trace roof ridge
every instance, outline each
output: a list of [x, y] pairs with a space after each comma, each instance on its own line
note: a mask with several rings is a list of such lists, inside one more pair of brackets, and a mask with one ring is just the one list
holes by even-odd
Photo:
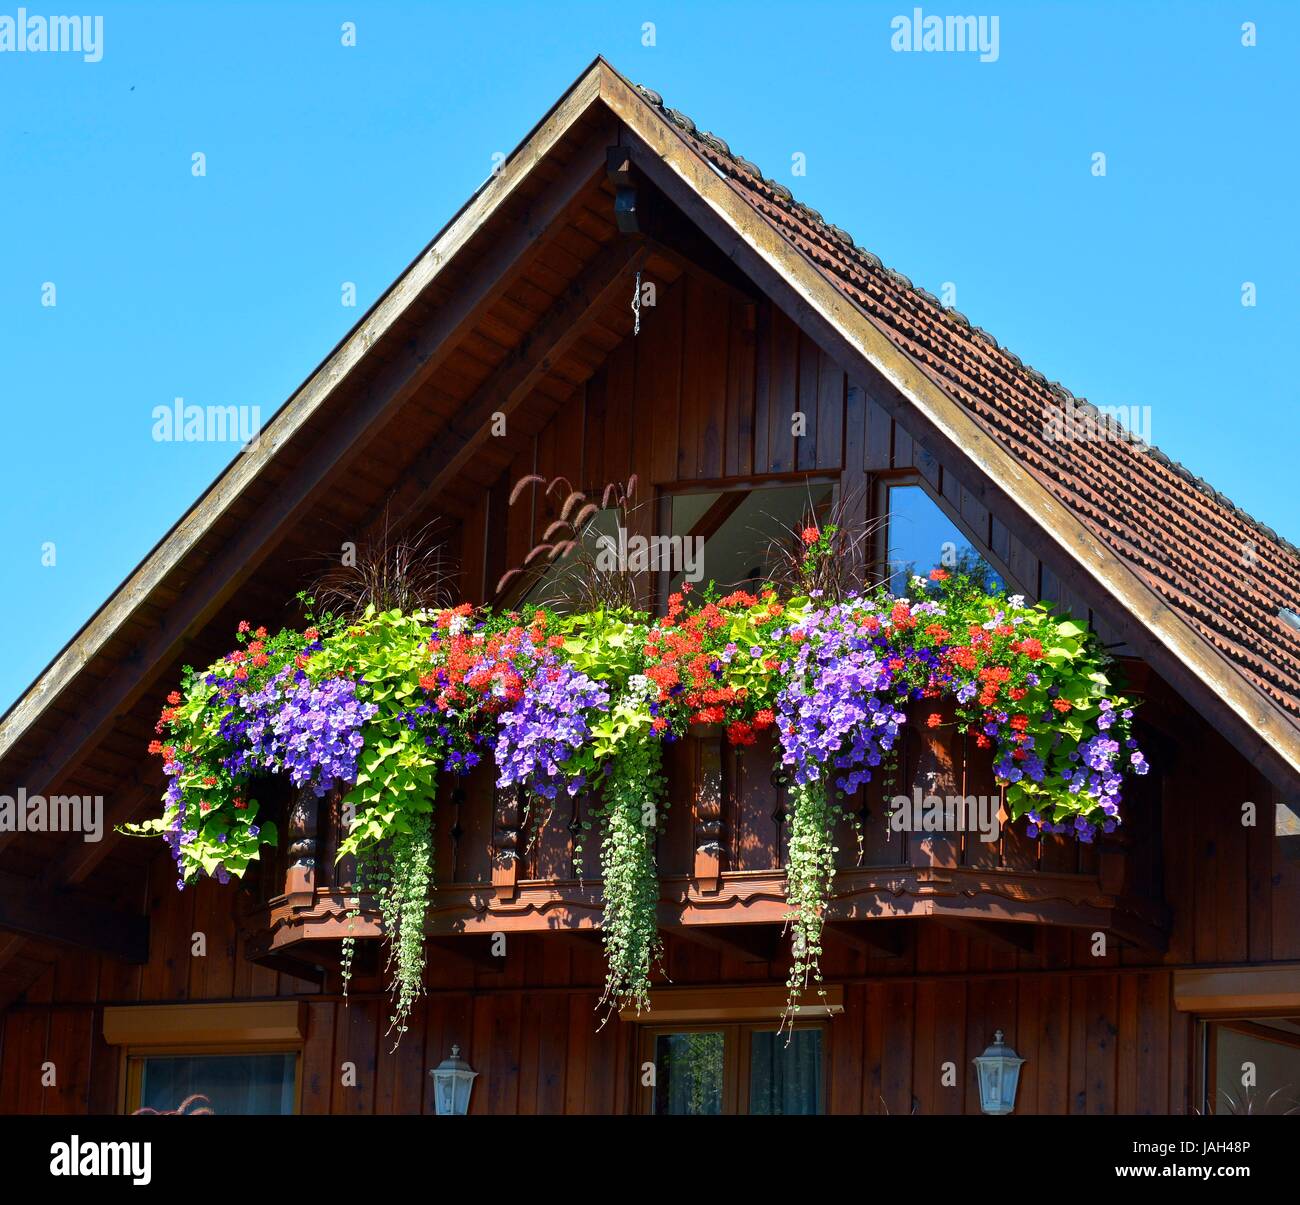
[[[723, 161], [760, 181], [779, 201], [796, 210], [851, 253], [867, 269], [881, 273], [894, 284], [934, 307], [942, 316], [969, 330], [973, 336], [1001, 353], [1016, 368], [1064, 404], [1072, 403], [1087, 413], [1100, 414], [1102, 409], [1085, 398], [1077, 398], [1068, 388], [1029, 365], [987, 331], [973, 324], [963, 312], [944, 303], [900, 272], [886, 266], [878, 256], [856, 243], [849, 231], [826, 221], [820, 212], [798, 200], [787, 186], [764, 175], [757, 165], [732, 151], [728, 143], [714, 134], [700, 130], [690, 116], [667, 106], [658, 92], [637, 82], [634, 86], [647, 102], [661, 111], [664, 117]], [[1260, 533], [1300, 563], [1300, 548], [1268, 525], [1256, 519], [1220, 491], [1159, 448], [1127, 430], [1110, 415], [1105, 417], [1123, 432], [1126, 442], [1202, 493], [1216, 501], [1244, 525]]]

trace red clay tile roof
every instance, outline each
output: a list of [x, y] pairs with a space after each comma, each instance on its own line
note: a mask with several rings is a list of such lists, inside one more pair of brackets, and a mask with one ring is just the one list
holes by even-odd
[[1216, 647], [1263, 694], [1295, 718], [1300, 718], [1300, 633], [1279, 616], [1279, 609], [1300, 610], [1300, 550], [1154, 447], [1132, 436], [1095, 440], [1044, 438], [1053, 418], [1071, 404], [1096, 417], [1096, 409], [1021, 360], [984, 331], [857, 245], [846, 231], [832, 225], [712, 134], [699, 131], [689, 117], [665, 106], [653, 90], [639, 90], [675, 126], [694, 151], [724, 175], [739, 195], [810, 261], [882, 331], [1020, 461], [1204, 638]]

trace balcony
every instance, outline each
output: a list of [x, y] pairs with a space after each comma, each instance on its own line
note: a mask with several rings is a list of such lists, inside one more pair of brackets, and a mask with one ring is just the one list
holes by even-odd
[[[1153, 950], [1164, 949], [1168, 923], [1161, 895], [1158, 776], [1130, 782], [1125, 823], [1118, 832], [1089, 846], [1061, 836], [1027, 837], [1024, 822], [1002, 824], [995, 840], [982, 840], [980, 832], [896, 832], [889, 816], [895, 795], [971, 796], [1000, 802], [989, 753], [955, 731], [948, 711], [941, 727], [930, 729], [914, 714], [904, 732], [894, 784], [873, 783], [843, 804], [835, 889], [826, 918], [833, 932], [864, 948], [897, 953], [898, 920], [933, 917], [955, 926], [977, 925], [1004, 944], [1031, 950], [1036, 925], [1105, 932], [1122, 942]], [[778, 754], [772, 744], [733, 749], [718, 730], [705, 730], [665, 748], [670, 804], [656, 850], [662, 891], [659, 908], [661, 929], [707, 940], [712, 932], [734, 946], [784, 922], [784, 863], [787, 826]], [[497, 792], [487, 765], [464, 779], [447, 782], [438, 800], [435, 831], [435, 884], [425, 926], [430, 938], [549, 931], [595, 934], [602, 914], [599, 837], [590, 796], [559, 800], [543, 814], [528, 809], [514, 791]], [[380, 937], [378, 913], [355, 889], [352, 859], [336, 862], [342, 806], [337, 792], [319, 801], [310, 795], [287, 801], [281, 848], [262, 864], [258, 903], [249, 919], [248, 957], [279, 966], [332, 962], [330, 948], [349, 933], [360, 939]]]

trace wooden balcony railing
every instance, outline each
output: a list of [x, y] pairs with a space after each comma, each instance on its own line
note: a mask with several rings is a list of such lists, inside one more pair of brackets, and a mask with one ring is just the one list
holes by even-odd
[[[1161, 895], [1158, 776], [1129, 781], [1125, 823], [1117, 833], [1087, 845], [1062, 836], [1027, 837], [1024, 822], [1003, 824], [995, 841], [982, 840], [979, 832], [895, 832], [889, 817], [896, 794], [1003, 798], [994, 780], [990, 753], [957, 732], [943, 709], [944, 724], [934, 729], [912, 721], [905, 728], [893, 783], [877, 779], [844, 803], [837, 835], [839, 871], [826, 919], [836, 925], [886, 918], [936, 916], [962, 922], [1045, 924], [1104, 931], [1144, 947], [1163, 948], [1167, 923]], [[429, 935], [598, 929], [602, 910], [597, 800], [587, 796], [528, 806], [517, 792], [495, 790], [490, 765], [445, 784], [435, 813], [434, 883], [426, 924]], [[670, 807], [655, 849], [662, 887], [660, 917], [663, 928], [780, 923], [785, 917], [783, 866], [788, 828], [779, 756], [772, 742], [741, 749], [729, 747], [719, 729], [709, 728], [665, 748]], [[380, 936], [379, 916], [355, 892], [352, 859], [335, 862], [343, 817], [339, 792], [320, 800], [305, 794], [289, 802], [281, 851], [266, 861], [248, 949], [251, 957], [271, 958], [301, 942], [336, 941], [350, 931], [359, 938]]]

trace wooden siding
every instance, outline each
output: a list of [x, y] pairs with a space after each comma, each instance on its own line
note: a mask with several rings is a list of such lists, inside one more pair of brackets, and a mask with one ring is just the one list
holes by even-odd
[[[892, 957], [829, 938], [825, 976], [845, 988], [845, 1013], [830, 1023], [829, 1106], [835, 1112], [973, 1112], [978, 1109], [970, 1061], [1001, 1027], [1024, 1058], [1020, 1112], [1186, 1112], [1192, 1105], [1192, 1020], [1172, 1007], [1174, 968], [1300, 960], [1300, 868], [1273, 835], [1271, 789], [1220, 737], [1173, 700], [1150, 717], [1170, 732], [1162, 764], [1160, 868], [1173, 926], [1165, 955], [1115, 947], [1094, 959], [1083, 936], [1043, 927], [1033, 952], [1002, 946], [993, 935], [925, 919], [904, 921], [902, 954]], [[4, 1014], [0, 1039], [0, 1112], [105, 1112], [117, 1107], [121, 1056], [102, 1041], [102, 1008], [108, 1004], [301, 997], [307, 1004], [302, 1106], [303, 1112], [429, 1111], [431, 1069], [456, 1042], [479, 1072], [472, 1107], [482, 1113], [619, 1112], [635, 1108], [634, 1026], [614, 1020], [598, 1031], [595, 1009], [602, 973], [598, 944], [562, 933], [512, 937], [503, 969], [484, 967], [474, 939], [443, 938], [431, 946], [428, 992], [397, 1055], [392, 1054], [379, 978], [364, 974], [345, 1008], [333, 977], [322, 986], [251, 963], [241, 955], [252, 894], [209, 882], [180, 894], [163, 850], [142, 868], [138, 845], [104, 863], [86, 886], [121, 904], [137, 900], [152, 921], [150, 960], [140, 968], [72, 952], [54, 958]], [[461, 564], [468, 595], [486, 598], [502, 570], [518, 563], [553, 515], [553, 500], [528, 495], [509, 508], [509, 485], [523, 473], [562, 474], [589, 488], [636, 473], [642, 483], [639, 524], [649, 525], [656, 491], [683, 484], [742, 482], [803, 471], [838, 474], [847, 494], [902, 473], [919, 473], [972, 538], [1028, 594], [1061, 600], [1054, 576], [858, 385], [767, 302], [750, 303], [689, 273], [662, 286], [638, 336], [620, 341], [586, 379], [529, 399], [492, 455], [498, 468], [458, 488]], [[673, 936], [665, 960], [673, 984], [717, 985], [782, 983], [784, 963]], [[737, 864], [759, 870], [783, 853], [761, 775], [746, 786], [748, 805], [730, 839]], [[484, 881], [490, 874], [485, 843], [438, 845], [437, 881]], [[562, 837], [531, 852], [531, 874], [568, 874], [569, 851]], [[147, 736], [95, 771], [108, 782], [124, 776]], [[35, 875], [53, 846], [36, 842], [23, 869]], [[341, 1062], [357, 1063], [359, 1087], [341, 1087]], [[1241, 804], [1259, 804], [1259, 825], [1242, 827]], [[54, 1063], [58, 1085], [41, 1088], [41, 1065]], [[941, 1086], [945, 1062], [956, 1064], [958, 1087]], [[674, 829], [665, 840], [679, 854], [690, 836]], [[207, 935], [206, 957], [191, 955], [195, 933]], [[790, 433], [795, 410], [807, 416], [804, 435]], [[484, 808], [487, 797], [469, 795], [455, 807]], [[1012, 844], [1008, 858], [1040, 857]]]
[[[970, 1061], [1001, 1027], [1024, 1058], [1019, 1112], [1185, 1112], [1193, 1105], [1192, 1019], [1172, 1006], [1172, 971], [1191, 965], [1236, 965], [1300, 959], [1300, 865], [1272, 834], [1272, 794], [1217, 735], [1203, 729], [1195, 734], [1203, 759], [1173, 766], [1164, 784], [1166, 896], [1174, 916], [1170, 947], [1163, 957], [1124, 947], [1093, 958], [1086, 936], [1045, 927], [1032, 954], [929, 919], [903, 922], [908, 937], [898, 958], [827, 939], [826, 979], [845, 986], [845, 1013], [830, 1022], [828, 1105], [835, 1112], [978, 1112]], [[0, 1051], [0, 1112], [112, 1112], [118, 1099], [119, 1053], [102, 1040], [103, 1005], [297, 997], [307, 1001], [302, 1108], [304, 1112], [429, 1112], [429, 1070], [458, 1042], [477, 1071], [474, 1112], [621, 1112], [635, 1109], [634, 1026], [615, 1020], [598, 1031], [596, 1005], [603, 970], [598, 943], [561, 934], [510, 936], [502, 970], [487, 967], [473, 939], [446, 939], [431, 947], [427, 995], [395, 1055], [379, 980], [363, 973], [346, 1008], [333, 981], [320, 986], [249, 963], [240, 956], [248, 893], [208, 882], [179, 894], [165, 853], [153, 862], [147, 890], [154, 935], [149, 963], [137, 968], [71, 951], [58, 958], [3, 1018]], [[785, 964], [673, 937], [667, 943], [666, 972], [676, 986], [782, 983]], [[1242, 828], [1240, 803], [1259, 804], [1259, 826]], [[358, 1087], [342, 1087], [340, 1064], [357, 1063]], [[942, 1086], [942, 1064], [955, 1063], [959, 1088]], [[54, 1063], [58, 1085], [41, 1088], [42, 1063]], [[191, 956], [195, 933], [206, 935], [207, 955]]]

